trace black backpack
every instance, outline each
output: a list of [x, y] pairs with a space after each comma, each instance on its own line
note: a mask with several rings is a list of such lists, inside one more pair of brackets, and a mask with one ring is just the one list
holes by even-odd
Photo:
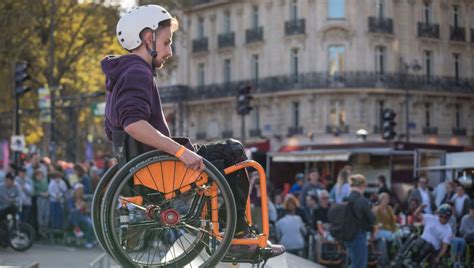
[[336, 239], [342, 241], [352, 241], [355, 237], [359, 229], [357, 225], [353, 210], [355, 200], [351, 202], [344, 202], [340, 204], [335, 204], [331, 206], [328, 212], [328, 219], [330, 224], [329, 231], [331, 235]]

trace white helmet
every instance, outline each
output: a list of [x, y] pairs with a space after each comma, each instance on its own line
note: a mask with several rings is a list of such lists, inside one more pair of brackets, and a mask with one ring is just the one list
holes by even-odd
[[123, 16], [118, 20], [116, 31], [117, 37], [122, 47], [130, 51], [136, 48], [140, 45], [142, 41], [139, 35], [142, 30], [146, 28], [150, 28], [152, 30], [156, 30], [160, 22], [167, 20], [172, 19], [172, 18], [168, 11], [162, 7], [157, 5], [146, 5], [134, 8]]

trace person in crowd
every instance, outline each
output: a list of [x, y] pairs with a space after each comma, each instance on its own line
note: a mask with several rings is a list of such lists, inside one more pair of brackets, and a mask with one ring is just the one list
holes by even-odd
[[50, 203], [50, 222], [51, 228], [56, 229], [62, 229], [63, 225], [63, 217], [62, 204], [67, 188], [66, 184], [62, 178], [61, 173], [57, 172], [53, 172], [55, 173], [51, 173], [50, 178], [51, 178], [48, 187], [48, 192]]
[[80, 183], [75, 183], [74, 188], [73, 197], [69, 198], [67, 204], [69, 212], [68, 222], [74, 229], [74, 234], [79, 238], [85, 236], [86, 240], [86, 244], [84, 246], [87, 248], [93, 248], [93, 234], [92, 223], [89, 209], [84, 199], [84, 186]]
[[307, 207], [306, 212], [306, 216], [308, 220], [308, 227], [309, 225], [311, 230], [315, 230], [316, 228], [316, 222], [314, 221], [315, 215], [316, 210], [318, 206], [318, 197], [312, 194], [308, 194], [306, 199]]
[[42, 171], [37, 168], [34, 173], [33, 183], [34, 193], [35, 198], [36, 196], [37, 217], [38, 227], [38, 231], [41, 236], [45, 236], [45, 234], [48, 228], [49, 223], [50, 211], [50, 205], [48, 189], [48, 182]]
[[455, 210], [454, 210], [456, 218], [459, 222], [461, 220], [463, 216], [469, 213], [469, 209], [470, 203], [469, 197], [465, 192], [465, 191], [464, 187], [460, 184], [456, 187], [456, 194], [452, 196], [451, 201], [454, 202], [454, 206]]
[[319, 183], [319, 173], [317, 169], [312, 169], [308, 175], [309, 180], [303, 187], [299, 198], [301, 207], [306, 208], [306, 196], [310, 193], [314, 194], [312, 195], [318, 196], [320, 190], [322, 190], [322, 189]]
[[[452, 182], [450, 181], [446, 181], [439, 183], [433, 190], [433, 192], [432, 192], [435, 199], [435, 205], [438, 207], [442, 204], [446, 202], [448, 200], [450, 200], [450, 196], [447, 200], [446, 198], [446, 194], [448, 187], [447, 183], [451, 183]], [[454, 189], [451, 184], [451, 193], [454, 193]]]
[[337, 204], [342, 203], [347, 196], [349, 195], [350, 191], [350, 187], [348, 182], [348, 178], [349, 174], [347, 170], [341, 170], [338, 174], [336, 183], [332, 188], [330, 193], [330, 197], [331, 201]]
[[423, 213], [428, 214], [433, 214], [433, 213], [436, 209], [434, 201], [434, 197], [429, 188], [428, 187], [428, 181], [426, 177], [420, 177], [418, 181], [417, 185], [415, 188], [411, 190], [408, 200], [417, 199], [421, 202], [420, 203], [425, 205], [427, 206], [423, 206], [424, 210]]
[[21, 192], [21, 201], [20, 201], [22, 208], [20, 215], [20, 219], [25, 222], [29, 222], [30, 224], [30, 219], [32, 203], [32, 198], [34, 189], [33, 188], [32, 181], [28, 176], [27, 178], [26, 170], [23, 166], [18, 169], [18, 174], [15, 180], [16, 185], [18, 186]]
[[381, 254], [380, 258], [381, 264], [386, 265], [388, 261], [388, 254], [387, 245], [395, 241], [401, 247], [401, 242], [397, 239], [396, 234], [396, 217], [392, 208], [389, 204], [390, 202], [390, 197], [388, 193], [382, 192], [379, 196], [379, 204], [374, 207], [374, 212], [376, 220], [376, 223], [379, 229], [378, 230], [375, 237], [377, 244], [378, 249]]
[[404, 224], [408, 224], [410, 225], [416, 222], [420, 222], [420, 219], [416, 218], [414, 212], [415, 214], [416, 209], [420, 206], [420, 200], [416, 199], [410, 199], [412, 200], [408, 200], [408, 204], [407, 208], [405, 212], [405, 215], [400, 215], [403, 216], [401, 217], [406, 216]]
[[379, 195], [383, 193], [387, 193], [390, 197], [391, 193], [388, 187], [386, 182], [386, 178], [385, 175], [381, 174], [378, 174], [376, 181], [377, 179], [378, 192], [377, 192]]
[[449, 204], [442, 204], [437, 211], [437, 215], [434, 215], [426, 213], [421, 213], [428, 205], [423, 203], [415, 212], [415, 215], [423, 220], [424, 224], [424, 228], [421, 237], [414, 242], [414, 248], [415, 252], [413, 255], [413, 261], [418, 263], [429, 255], [432, 254], [436, 254], [434, 261], [435, 263], [439, 263], [440, 259], [446, 254], [453, 234], [452, 230], [448, 222], [452, 216], [453, 212]]
[[91, 189], [93, 193], [94, 193], [97, 186], [100, 180], [100, 172], [96, 165], [91, 165], [90, 170], [89, 168], [89, 173], [91, 184]]
[[462, 267], [461, 262], [461, 258], [463, 255], [466, 244], [470, 244], [474, 243], [474, 200], [470, 200], [469, 203], [470, 203], [469, 212], [468, 214], [464, 215], [461, 221], [459, 231], [460, 237], [456, 237], [451, 240], [451, 253], [454, 258], [454, 263], [453, 267], [456, 268]]
[[330, 201], [328, 192], [325, 190], [321, 190], [318, 198], [319, 204], [314, 213], [313, 218], [313, 222], [317, 224], [320, 223], [329, 223], [328, 216], [329, 209], [330, 207]]
[[296, 193], [300, 193], [304, 184], [304, 179], [305, 177], [303, 173], [297, 173], [295, 176], [295, 182], [292, 186], [289, 191], [289, 193], [295, 194]]
[[29, 162], [27, 163], [25, 167], [26, 171], [26, 175], [30, 178], [32, 178], [36, 169], [39, 169], [44, 175], [46, 177], [48, 173], [48, 169], [47, 166], [42, 163], [41, 162], [40, 155], [37, 153], [32, 153], [29, 158]]
[[85, 194], [92, 194], [92, 190], [90, 178], [87, 173], [85, 169], [83, 168], [81, 164], [78, 163], [74, 165], [74, 170], [78, 178], [79, 182], [83, 185]]
[[274, 202], [275, 207], [277, 212], [277, 220], [283, 217], [285, 213], [285, 210], [283, 206], [284, 201], [284, 197], [283, 192], [281, 189], [277, 189], [275, 193]]
[[17, 201], [21, 196], [21, 191], [15, 183], [15, 177], [13, 173], [8, 173], [5, 175], [4, 184], [0, 188], [0, 222], [5, 221], [8, 214], [16, 215], [16, 210]]
[[[444, 189], [444, 191], [439, 195], [443, 194], [443, 196], [442, 196], [440, 205], [444, 203], [446, 203], [452, 200], [452, 199], [455, 194], [455, 186], [454, 182], [450, 181], [443, 183]], [[438, 196], [435, 196], [435, 204], [436, 202], [436, 197]]]
[[351, 241], [345, 242], [351, 260], [351, 264], [353, 268], [367, 267], [368, 259], [367, 236], [367, 232], [371, 232], [375, 223], [375, 217], [370, 208], [370, 203], [363, 195], [366, 188], [366, 178], [360, 174], [354, 174], [349, 177], [349, 182], [351, 187], [351, 191], [348, 198], [349, 202], [353, 203], [353, 210], [355, 221], [354, 223], [357, 227], [358, 231], [356, 237]]
[[284, 207], [286, 211], [285, 216], [280, 219], [276, 222], [276, 233], [280, 244], [284, 245], [287, 252], [301, 256], [302, 256], [305, 245], [305, 238], [307, 231], [301, 217], [295, 214], [296, 210], [298, 206], [298, 201], [293, 195], [288, 195], [285, 199], [284, 203]]

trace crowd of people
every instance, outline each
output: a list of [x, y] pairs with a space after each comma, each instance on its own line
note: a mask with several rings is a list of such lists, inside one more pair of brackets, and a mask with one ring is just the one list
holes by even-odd
[[100, 178], [108, 168], [114, 165], [113, 159], [107, 160], [101, 170], [92, 162], [70, 164], [63, 161], [52, 163], [50, 159], [46, 157], [41, 158], [38, 153], [32, 153], [22, 166], [12, 166], [5, 173], [3, 185], [0, 185], [0, 222], [4, 221], [9, 213], [13, 215], [18, 213], [22, 221], [31, 224], [36, 231], [38, 239], [49, 238], [54, 231], [64, 232], [69, 230], [79, 239], [85, 239], [84, 247], [89, 248], [94, 247], [95, 241], [90, 214], [90, 208], [93, 192]]
[[[401, 247], [400, 226], [406, 225], [421, 226], [423, 231], [418, 241], [423, 252], [417, 256], [420, 260], [431, 252], [436, 263], [442, 256], [451, 258], [455, 267], [461, 267], [461, 261], [466, 245], [474, 242], [474, 202], [461, 183], [455, 180], [440, 183], [433, 189], [428, 186], [428, 178], [424, 177], [414, 178], [415, 185], [410, 189], [406, 200], [398, 200], [388, 186], [384, 175], [376, 176], [377, 190], [368, 194], [366, 178], [362, 175], [353, 173], [351, 165], [340, 170], [333, 184], [325, 187], [316, 168], [311, 170], [306, 174], [300, 173], [295, 175], [295, 182], [287, 191], [270, 189], [273, 198], [269, 201], [269, 217], [274, 229], [273, 240], [284, 245], [287, 251], [318, 262], [321, 258], [321, 242], [334, 240], [329, 231], [330, 223], [328, 215], [332, 205], [353, 201], [353, 209], [359, 231], [355, 239], [344, 243], [354, 267], [367, 267], [367, 241], [372, 241], [378, 257], [378, 264], [389, 265], [388, 246], [394, 244]], [[258, 194], [257, 183], [251, 183], [254, 187], [250, 195]], [[309, 248], [311, 238], [316, 238], [316, 247]], [[252, 198], [252, 203], [255, 208], [259, 206], [258, 199]], [[258, 174], [252, 174], [251, 181], [258, 180]]]

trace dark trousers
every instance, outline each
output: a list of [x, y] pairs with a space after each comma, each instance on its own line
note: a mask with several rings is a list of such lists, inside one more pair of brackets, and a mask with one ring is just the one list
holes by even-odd
[[[198, 154], [209, 161], [222, 172], [226, 168], [232, 165], [239, 163], [248, 159], [243, 148], [242, 144], [238, 141], [231, 139], [224, 142], [219, 142], [197, 145], [195, 149]], [[245, 217], [246, 206], [249, 193], [249, 181], [247, 172], [245, 170], [241, 170], [227, 175], [225, 177], [232, 191], [235, 200], [237, 211], [237, 221], [236, 232], [240, 232], [249, 227]], [[219, 215], [225, 213], [225, 211], [219, 211]]]

